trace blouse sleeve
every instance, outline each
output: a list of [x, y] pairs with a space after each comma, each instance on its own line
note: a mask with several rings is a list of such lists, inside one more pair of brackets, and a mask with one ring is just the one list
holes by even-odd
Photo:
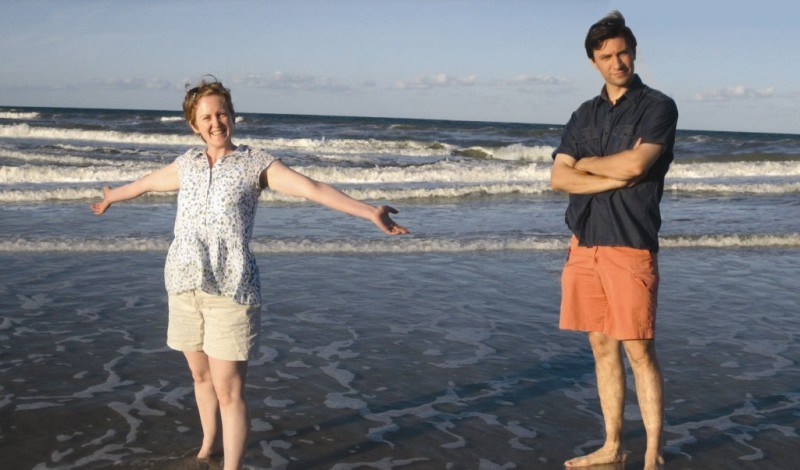
[[251, 149], [250, 160], [253, 166], [253, 171], [257, 176], [257, 180], [260, 180], [261, 174], [275, 161], [280, 159], [261, 149]]

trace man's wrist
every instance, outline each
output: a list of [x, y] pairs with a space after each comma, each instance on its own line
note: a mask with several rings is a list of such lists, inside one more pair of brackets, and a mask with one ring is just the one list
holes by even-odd
[[576, 161], [574, 168], [580, 171], [587, 172], [588, 172], [586, 168], [588, 163], [589, 163], [589, 158], [592, 158], [590, 157], [586, 157], [580, 159]]

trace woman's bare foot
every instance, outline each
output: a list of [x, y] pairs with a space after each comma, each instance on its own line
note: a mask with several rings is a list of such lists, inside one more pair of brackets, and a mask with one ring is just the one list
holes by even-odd
[[663, 470], [665, 463], [664, 458], [660, 455], [656, 455], [655, 458], [651, 458], [649, 455], [645, 455], [645, 461], [644, 470]]
[[596, 451], [587, 455], [573, 458], [565, 462], [564, 465], [567, 468], [574, 468], [598, 465], [624, 462], [626, 459], [628, 454], [624, 448], [605, 446]]
[[204, 444], [200, 449], [196, 457], [200, 461], [206, 461], [213, 457], [218, 456], [222, 454], [222, 446], [220, 442], [214, 442], [208, 445]]

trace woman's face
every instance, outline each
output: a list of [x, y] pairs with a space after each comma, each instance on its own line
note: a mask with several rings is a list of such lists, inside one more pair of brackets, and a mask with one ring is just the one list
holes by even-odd
[[205, 141], [209, 148], [229, 150], [233, 148], [232, 139], [234, 127], [234, 117], [225, 105], [223, 98], [218, 95], [209, 95], [200, 98], [197, 102], [195, 110], [195, 120], [191, 127]]

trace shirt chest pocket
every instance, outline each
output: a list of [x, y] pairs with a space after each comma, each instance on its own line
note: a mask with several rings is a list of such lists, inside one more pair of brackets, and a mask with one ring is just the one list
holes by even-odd
[[632, 149], [639, 134], [636, 125], [630, 124], [626, 125], [618, 125], [612, 128], [610, 138], [607, 147], [608, 154], [611, 154], [626, 150]]
[[601, 155], [601, 130], [595, 127], [586, 127], [579, 130], [578, 136], [578, 141], [576, 142], [578, 151], [578, 157], [583, 157]]
[[612, 129], [611, 134], [615, 139], [626, 140], [631, 140], [634, 134], [635, 129], [635, 125], [619, 125]]

